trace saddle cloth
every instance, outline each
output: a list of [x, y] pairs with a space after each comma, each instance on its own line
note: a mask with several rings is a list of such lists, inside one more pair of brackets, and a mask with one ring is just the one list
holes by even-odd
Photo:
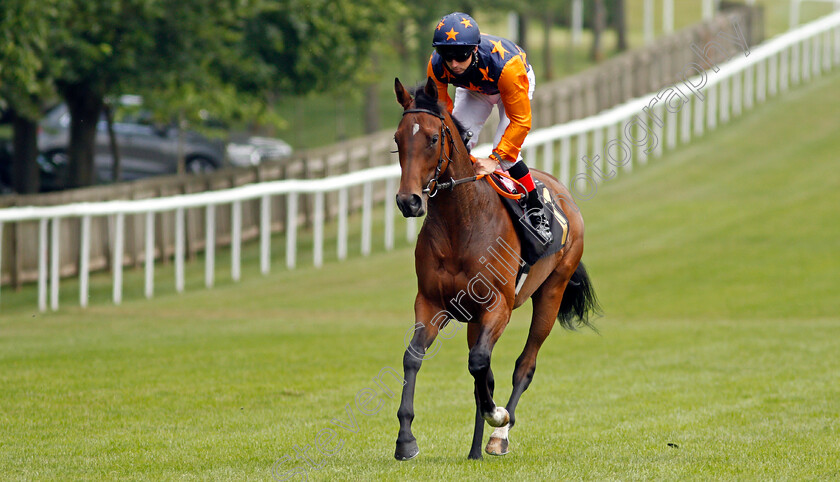
[[[552, 242], [547, 244], [531, 225], [524, 200], [510, 199], [500, 195], [501, 199], [512, 219], [522, 247], [521, 257], [529, 265], [535, 264], [538, 260], [557, 252], [564, 247], [568, 236], [568, 219], [558, 204], [554, 202], [551, 191], [540, 180], [534, 179], [536, 191], [542, 199], [544, 206], [544, 212], [552, 233]], [[506, 178], [494, 174], [489, 178], [505, 191], [514, 194], [518, 193], [516, 184]]]

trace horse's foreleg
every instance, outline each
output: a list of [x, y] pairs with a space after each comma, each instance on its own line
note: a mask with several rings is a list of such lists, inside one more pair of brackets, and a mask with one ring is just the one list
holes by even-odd
[[419, 452], [419, 448], [411, 430], [411, 425], [414, 418], [414, 394], [416, 379], [416, 375], [420, 368], [425, 350], [420, 342], [415, 344], [413, 339], [412, 344], [406, 350], [403, 361], [405, 383], [403, 387], [400, 405], [397, 414], [400, 425], [394, 457], [398, 460], [408, 460], [415, 457]]
[[403, 386], [400, 405], [397, 414], [400, 425], [398, 436], [396, 443], [395, 456], [396, 460], [408, 460], [414, 458], [419, 452], [419, 448], [411, 430], [411, 425], [414, 418], [414, 393], [417, 373], [421, 366], [424, 359], [434, 355], [434, 353], [427, 353], [427, 349], [433, 343], [438, 331], [439, 325], [434, 325], [432, 315], [429, 315], [430, 307], [419, 298], [415, 304], [416, 322], [413, 334], [404, 354], [403, 363], [405, 382]]
[[[481, 447], [483, 440], [484, 429], [485, 421], [482, 415], [481, 406], [477, 387], [474, 392], [476, 408], [474, 433], [468, 458], [477, 460], [482, 458], [482, 452]], [[468, 325], [467, 341], [470, 349], [474, 346], [478, 338], [480, 325], [473, 323]], [[491, 397], [494, 392], [494, 378], [491, 368], [488, 372], [488, 381]]]

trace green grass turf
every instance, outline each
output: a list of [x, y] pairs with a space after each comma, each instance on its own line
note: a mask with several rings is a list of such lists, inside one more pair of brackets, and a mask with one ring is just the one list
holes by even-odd
[[[107, 303], [107, 277], [93, 277], [100, 297], [85, 311], [65, 302], [59, 313], [35, 314], [31, 287], [20, 293], [4, 292], [0, 331], [0, 479], [22, 480], [271, 480], [272, 464], [289, 455], [276, 473], [307, 466], [294, 451], [306, 449], [319, 469], [307, 472], [317, 480], [481, 480], [632, 479], [705, 480], [828, 479], [840, 477], [840, 298], [837, 294], [840, 259], [840, 180], [838, 169], [840, 77], [834, 73], [761, 106], [694, 143], [600, 187], [596, 197], [580, 205], [588, 223], [585, 259], [607, 315], [596, 321], [601, 333], [555, 331], [541, 351], [535, 380], [519, 405], [509, 456], [466, 461], [474, 410], [463, 332], [441, 343], [441, 352], [424, 364], [418, 380], [414, 429], [422, 452], [415, 461], [393, 461], [397, 402], [372, 380], [385, 367], [401, 368], [403, 334], [411, 327], [414, 286], [412, 250], [403, 243], [396, 251], [288, 271], [277, 266], [268, 277], [258, 276], [252, 244], [240, 284], [220, 280], [216, 289], [203, 290], [200, 263], [190, 264], [187, 293], [175, 295], [162, 287], [152, 302], [141, 299], [142, 270], [126, 272], [127, 301], [117, 308]], [[499, 403], [507, 400], [511, 368], [525, 341], [530, 307], [519, 309], [493, 353]], [[355, 396], [366, 388], [376, 388], [382, 408], [368, 416], [355, 409]], [[313, 448], [322, 429], [333, 427], [337, 436], [330, 457]], [[354, 432], [332, 424], [332, 419], [349, 427], [348, 403], [355, 421]]]

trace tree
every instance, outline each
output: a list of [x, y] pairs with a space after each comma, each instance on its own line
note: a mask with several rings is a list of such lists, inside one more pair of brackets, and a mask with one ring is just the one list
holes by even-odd
[[[542, 53], [542, 64], [541, 73], [547, 81], [554, 79], [554, 68], [552, 42], [552, 31], [554, 27], [557, 16], [557, 10], [560, 3], [555, 0], [535, 0], [527, 4], [519, 4], [515, 6], [519, 14], [519, 30], [520, 42], [525, 42], [524, 38], [528, 35], [528, 29], [527, 25], [530, 19], [538, 17], [542, 25], [542, 44], [543, 48]], [[519, 44], [527, 53], [528, 49], [525, 43]]]
[[90, 185], [94, 180], [93, 161], [96, 127], [106, 96], [129, 92], [147, 94], [159, 117], [167, 117], [177, 113], [181, 119], [198, 118], [200, 109], [223, 107], [224, 114], [253, 108], [254, 101], [239, 94], [224, 78], [226, 71], [236, 64], [242, 33], [242, 20], [255, 12], [257, 2], [194, 0], [167, 1], [163, 0], [126, 0], [119, 2], [92, 2], [85, 0], [58, 0], [61, 16], [50, 31], [49, 43], [52, 47], [53, 73], [57, 89], [67, 104], [71, 115], [69, 155], [69, 183], [72, 187]]
[[[40, 108], [43, 96], [54, 91], [65, 100], [71, 115], [68, 174], [70, 186], [84, 186], [94, 182], [93, 158], [96, 127], [106, 100], [127, 93], [142, 94], [160, 122], [167, 123], [176, 118], [178, 127], [201, 124], [208, 115], [228, 123], [279, 125], [280, 120], [270, 107], [288, 97], [314, 91], [331, 92], [337, 96], [358, 95], [377, 80], [372, 52], [383, 47], [381, 42], [409, 10], [397, 0], [180, 0], [123, 0], [119, 2], [91, 2], [87, 0], [3, 0], [0, 6], [4, 36], [15, 41], [0, 54], [4, 64], [22, 65], [27, 75], [0, 68], [3, 95], [7, 98], [25, 99], [21, 92], [31, 93]], [[42, 50], [31, 54], [30, 64], [18, 62], [9, 55], [18, 55], [19, 45], [36, 44]], [[428, 57], [428, 29], [423, 26], [423, 64]], [[34, 120], [40, 116], [40, 109], [27, 109], [27, 119]], [[424, 15], [440, 16], [440, 12], [423, 7]], [[36, 29], [25, 22], [40, 21]], [[13, 32], [26, 33], [20, 38], [13, 37]], [[12, 74], [21, 78], [10, 82]]]
[[510, 39], [519, 45], [524, 50], [527, 52], [529, 45], [527, 40], [528, 36], [529, 26], [531, 18], [528, 10], [519, 11], [516, 18], [517, 24], [517, 32], [518, 34], [516, 39]]
[[285, 2], [266, 2], [253, 18], [247, 20], [243, 42], [243, 54], [254, 60], [253, 67], [247, 73], [251, 81], [242, 82], [255, 90], [267, 88], [280, 95], [299, 95], [314, 91], [325, 92], [355, 84], [372, 67], [371, 52], [375, 45], [401, 17], [404, 7], [397, 0], [310, 0]]
[[603, 61], [604, 55], [602, 47], [601, 36], [605, 28], [606, 20], [606, 13], [604, 4], [604, 0], [594, 0], [593, 9], [593, 18], [592, 23], [593, 41], [590, 56], [593, 61], [598, 62]]
[[625, 8], [625, 0], [614, 0], [614, 24], [617, 34], [617, 50], [620, 52], [627, 50], [628, 47]]
[[551, 32], [554, 25], [554, 12], [548, 8], [542, 15], [543, 23], [543, 63], [544, 75], [546, 80], [552, 80], [554, 76], [553, 50], [551, 40]]
[[298, 96], [311, 92], [330, 92], [336, 99], [339, 126], [343, 125], [343, 107], [348, 97], [366, 95], [364, 115], [365, 130], [369, 132], [378, 130], [378, 57], [391, 30], [403, 20], [405, 7], [396, 0], [317, 0], [304, 2], [267, 3], [257, 15], [246, 23], [243, 54], [254, 58], [253, 69], [248, 75], [252, 90], [268, 90], [275, 101], [294, 95]]
[[0, 99], [5, 101], [13, 126], [12, 188], [18, 193], [33, 193], [39, 190], [40, 181], [37, 163], [37, 121], [41, 114], [41, 107], [45, 100], [54, 95], [45, 65], [47, 61], [47, 32], [57, 13], [52, 1], [34, 2], [27, 0], [3, 0], [0, 4], [0, 38], [4, 39], [0, 46]]
[[53, 28], [49, 44], [56, 46], [52, 57], [62, 60], [55, 67], [56, 84], [71, 113], [70, 166], [70, 185], [79, 187], [93, 182], [93, 148], [97, 123], [105, 97], [129, 92], [143, 94], [161, 122], [168, 122], [174, 117], [181, 132], [188, 125], [200, 125], [208, 115], [229, 123], [280, 123], [271, 108], [271, 103], [285, 95], [333, 89], [357, 81], [367, 67], [368, 49], [383, 26], [393, 19], [400, 7], [396, 0], [337, 1], [307, 0], [280, 2], [265, 0], [178, 0], [125, 0], [121, 2], [90, 2], [86, 0], [55, 0], [63, 3], [61, 19]]
[[[379, 131], [380, 127], [380, 122], [379, 111], [380, 105], [378, 91], [378, 85], [374, 78], [367, 83], [365, 96], [366, 100], [364, 108], [364, 124], [366, 133], [373, 133]], [[373, 71], [378, 70], [379, 66], [378, 55], [375, 51], [372, 55], [372, 61]]]

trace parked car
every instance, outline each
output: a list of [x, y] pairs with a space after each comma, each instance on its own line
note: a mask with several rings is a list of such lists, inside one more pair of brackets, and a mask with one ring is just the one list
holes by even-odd
[[[36, 159], [40, 173], [40, 183], [42, 192], [48, 192], [63, 189], [66, 184], [66, 174], [64, 165], [58, 165], [54, 164], [52, 159], [48, 159], [45, 155], [39, 154]], [[13, 194], [12, 170], [13, 150], [11, 141], [0, 138], [0, 194]]]
[[[115, 110], [113, 126], [121, 162], [122, 180], [130, 180], [159, 175], [177, 173], [179, 145], [179, 134], [175, 125], [155, 123], [149, 110], [143, 108], [142, 97], [126, 95], [120, 97]], [[241, 166], [258, 164], [267, 158], [281, 159], [292, 154], [291, 146], [279, 139], [249, 138], [239, 143], [226, 143], [222, 140], [209, 138], [197, 132], [188, 131], [183, 134], [183, 149], [186, 171], [194, 173], [211, 171], [228, 164]], [[38, 147], [50, 164], [58, 166], [67, 163], [67, 148], [69, 144], [70, 114], [66, 104], [60, 104], [48, 112], [40, 124]], [[94, 166], [96, 178], [101, 182], [110, 182], [113, 178], [113, 163], [106, 121], [103, 115], [97, 125]]]

